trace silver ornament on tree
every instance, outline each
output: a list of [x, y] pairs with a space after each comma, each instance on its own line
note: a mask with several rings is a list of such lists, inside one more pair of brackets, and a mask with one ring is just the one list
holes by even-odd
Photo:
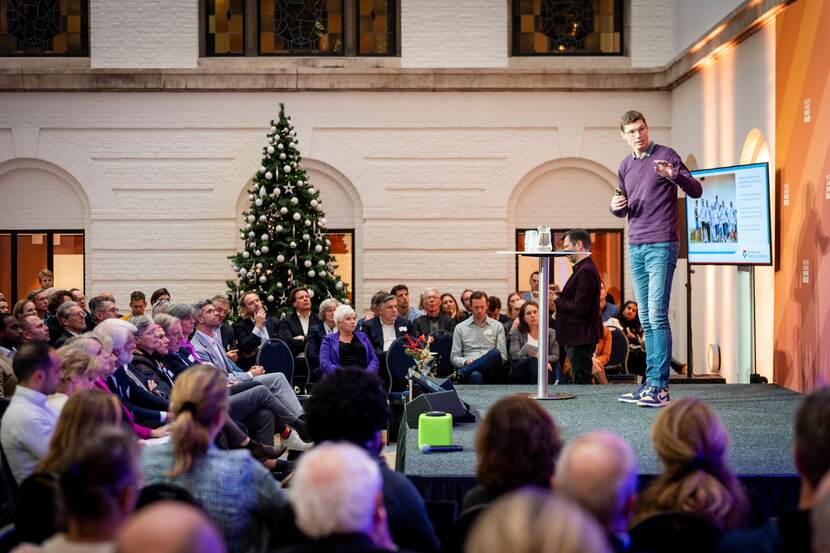
[[293, 205], [297, 205], [299, 203], [299, 199], [295, 196], [296, 197], [291, 198], [291, 202]]
[[296, 242], [292, 241], [289, 244], [290, 247], [292, 248], [296, 248], [297, 246]]
[[272, 295], [268, 295], [267, 297], [267, 301], [270, 303], [272, 303], [274, 300], [274, 296]]
[[261, 251], [259, 250], [255, 250], [255, 252], [254, 252], [256, 256], [260, 256], [261, 255]]
[[269, 180], [271, 180], [273, 178], [273, 174], [269, 171], [265, 173], [265, 178]]
[[261, 283], [265, 283], [267, 280], [267, 278], [263, 275], [259, 277], [259, 282]]
[[319, 244], [315, 245], [314, 249], [316, 253], [320, 253], [323, 251], [323, 247]]
[[278, 263], [282, 263], [286, 260], [285, 259], [284, 255], [280, 254], [278, 254], [276, 259]]
[[275, 150], [274, 151], [274, 147], [269, 145], [266, 150], [268, 154], [273, 154]]
[[283, 168], [283, 172], [285, 173], [289, 173], [292, 171], [292, 167], [289, 165], [284, 165]]
[[306, 260], [304, 261], [304, 265], [306, 268], [310, 268], [312, 266], [312, 262], [310, 260]]
[[262, 174], [266, 172], [266, 170], [265, 166], [260, 166], [259, 171], [260, 174]]
[[304, 222], [304, 225], [307, 227], [311, 227], [311, 223], [312, 224], [310, 220], [306, 219]]
[[299, 221], [301, 219], [301, 215], [298, 213], [294, 213], [293, 216], [292, 216], [295, 221]]
[[263, 204], [263, 200], [260, 198], [256, 198], [256, 199], [254, 202], [254, 203], [257, 207], [261, 207]]
[[267, 245], [263, 245], [261, 248], [262, 253], [268, 254], [267, 253], [269, 252], [269, 248]]
[[281, 160], [285, 160], [287, 156], [286, 155], [284, 152], [281, 152], [279, 155], [279, 159]]
[[283, 207], [280, 208], [280, 213], [284, 215], [288, 213], [288, 208], [283, 206]]
[[266, 222], [267, 218], [265, 215], [260, 215], [259, 220], [259, 222]]
[[316, 274], [314, 270], [311, 270], [307, 272], [308, 276], [312, 278], [315, 277]]

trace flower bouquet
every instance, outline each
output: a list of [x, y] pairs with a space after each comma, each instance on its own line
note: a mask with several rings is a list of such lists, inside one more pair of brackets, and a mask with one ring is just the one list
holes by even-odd
[[430, 346], [434, 340], [432, 336], [427, 337], [422, 335], [417, 338], [406, 335], [406, 343], [404, 347], [406, 354], [415, 360], [415, 370], [426, 376], [431, 376], [434, 368], [435, 353], [430, 351]]

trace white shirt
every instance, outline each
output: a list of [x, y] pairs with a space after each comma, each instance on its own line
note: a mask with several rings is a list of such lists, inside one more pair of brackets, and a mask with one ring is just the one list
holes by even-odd
[[528, 333], [527, 341], [527, 345], [538, 347], [539, 343], [538, 339], [533, 337], [529, 334]]
[[297, 314], [297, 315], [303, 331], [303, 334], [306, 335], [308, 334], [309, 325], [310, 321], [310, 314], [304, 317], [298, 313]]
[[383, 347], [383, 351], [387, 351], [390, 346], [397, 338], [395, 330], [394, 323], [387, 325], [381, 321], [384, 342]]
[[69, 398], [68, 394], [57, 392], [47, 397], [47, 405], [57, 412], [59, 415]]
[[4, 357], [9, 360], [13, 360], [15, 353], [16, 355], [16, 350], [14, 349], [9, 349], [2, 346], [0, 346], [0, 356]]
[[47, 395], [19, 384], [3, 417], [0, 439], [12, 473], [18, 483], [32, 473], [35, 467], [48, 452], [49, 445], [59, 414], [47, 405]]
[[[261, 338], [261, 343], [269, 342], [270, 338], [266, 324], [263, 324], [261, 328], [256, 326], [256, 323], [251, 333]], [[221, 334], [218, 343], [220, 344], [222, 343], [221, 338]]]

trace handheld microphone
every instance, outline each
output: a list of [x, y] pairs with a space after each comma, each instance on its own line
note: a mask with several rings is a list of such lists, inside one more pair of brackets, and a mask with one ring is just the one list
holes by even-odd
[[428, 445], [424, 444], [421, 448], [422, 453], [427, 454], [431, 453], [444, 452], [454, 452], [463, 451], [463, 447], [459, 445]]

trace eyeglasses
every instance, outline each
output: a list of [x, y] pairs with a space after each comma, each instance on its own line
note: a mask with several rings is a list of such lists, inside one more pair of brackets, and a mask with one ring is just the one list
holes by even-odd
[[642, 134], [646, 132], [648, 127], [644, 126], [640, 126], [640, 127], [626, 131], [625, 134], [632, 137], [637, 135], [638, 134]]

